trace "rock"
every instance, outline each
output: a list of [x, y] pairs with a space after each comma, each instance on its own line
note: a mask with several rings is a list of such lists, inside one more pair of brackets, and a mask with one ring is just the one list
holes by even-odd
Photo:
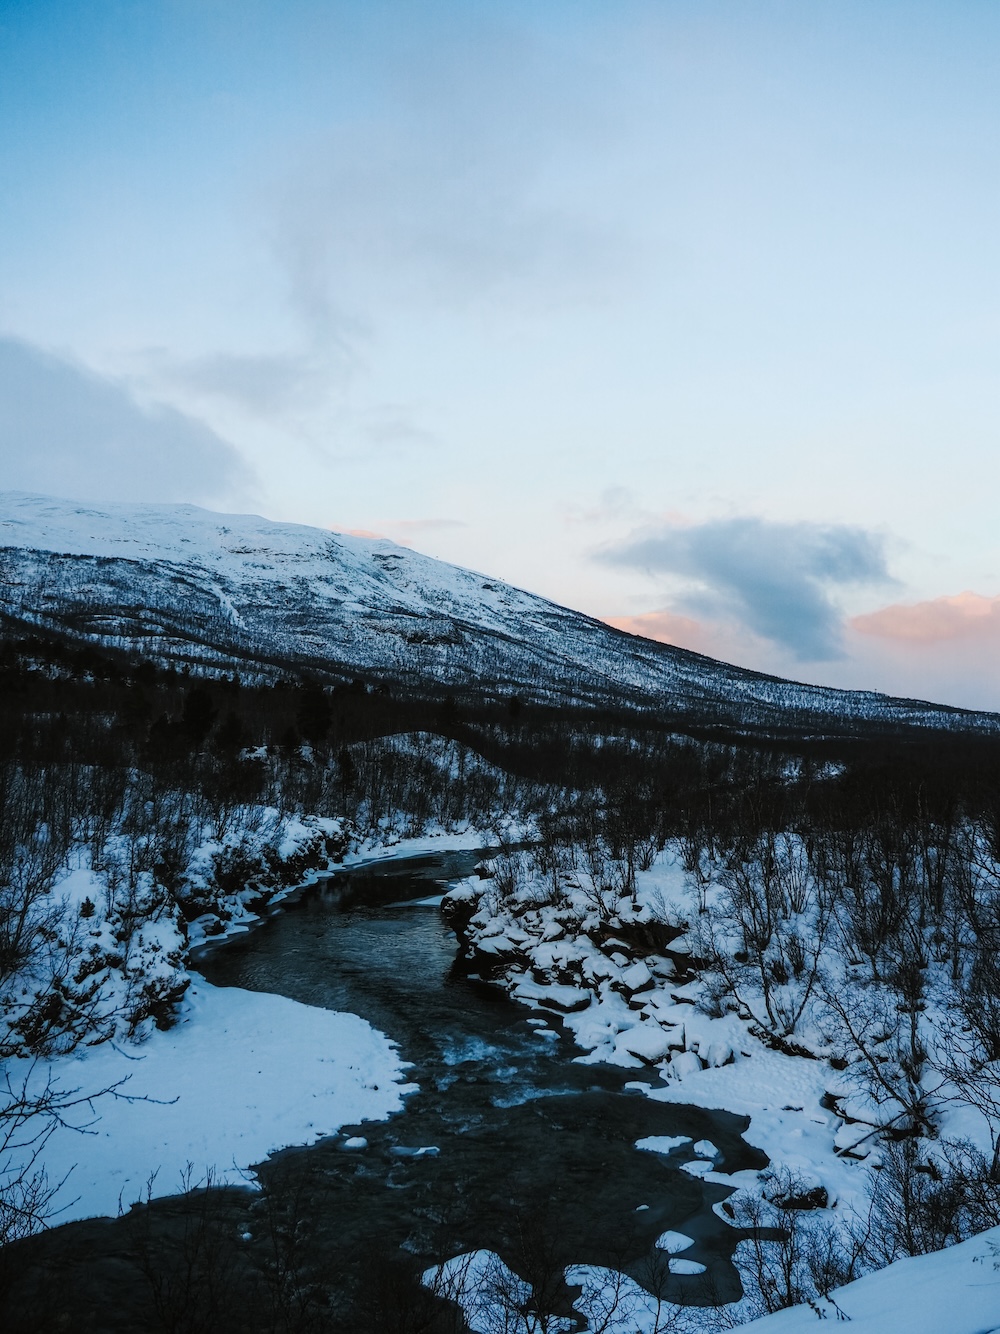
[[600, 956], [585, 959], [582, 966], [583, 977], [588, 981], [595, 983], [608, 980], [614, 974], [614, 966], [607, 960]]
[[670, 1061], [670, 1070], [677, 1078], [682, 1079], [693, 1074], [701, 1072], [703, 1065], [698, 1055], [692, 1051], [682, 1051], [673, 1054]]
[[824, 1209], [828, 1207], [829, 1197], [826, 1188], [814, 1178], [811, 1182], [807, 1180], [797, 1179], [787, 1188], [772, 1193], [765, 1189], [765, 1195], [775, 1206], [784, 1210], [803, 1210]]
[[732, 1047], [723, 1041], [715, 1041], [708, 1044], [705, 1050], [701, 1054], [706, 1066], [714, 1068], [725, 1066], [733, 1063], [735, 1058]]
[[591, 1000], [590, 993], [575, 987], [555, 984], [543, 985], [522, 980], [514, 989], [513, 994], [516, 999], [564, 1013], [573, 1013], [587, 1008]]
[[654, 981], [652, 974], [645, 963], [641, 961], [637, 961], [623, 970], [618, 980], [622, 986], [632, 993], [647, 991], [653, 987]]
[[616, 1050], [622, 1050], [648, 1064], [653, 1064], [665, 1058], [669, 1052], [669, 1036], [657, 1025], [650, 1023], [643, 1023], [619, 1033], [615, 1041]]

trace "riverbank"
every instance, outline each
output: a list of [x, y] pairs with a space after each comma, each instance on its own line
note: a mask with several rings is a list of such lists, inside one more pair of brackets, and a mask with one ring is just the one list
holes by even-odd
[[[732, 920], [732, 904], [715, 876], [686, 868], [681, 849], [670, 845], [633, 872], [630, 884], [604, 884], [580, 865], [542, 868], [531, 855], [498, 858], [488, 878], [471, 878], [447, 895], [442, 908], [462, 942], [466, 965], [574, 1036], [581, 1063], [609, 1062], [644, 1074], [636, 1089], [657, 1102], [721, 1109], [751, 1118], [744, 1138], [771, 1160], [766, 1172], [733, 1172], [714, 1154], [688, 1142], [662, 1146], [701, 1180], [734, 1189], [737, 1195], [715, 1206], [720, 1215], [745, 1226], [786, 1229], [792, 1237], [785, 1258], [743, 1241], [735, 1254], [750, 1296], [726, 1317], [736, 1324], [768, 1310], [762, 1286], [786, 1283], [792, 1300], [811, 1300], [831, 1278], [872, 1267], [870, 1254], [854, 1244], [871, 1226], [873, 1202], [882, 1190], [901, 1192], [904, 1208], [908, 1182], [939, 1181], [953, 1162], [987, 1162], [992, 1148], [989, 1123], [925, 1064], [920, 1089], [932, 1128], [925, 1138], [914, 1132], [894, 1091], [903, 1082], [893, 1061], [891, 1022], [875, 1038], [875, 1055], [851, 1042], [853, 1023], [864, 1035], [872, 993], [839, 940], [811, 909], [805, 893], [795, 926], [807, 948], [802, 977], [775, 974], [755, 990], [747, 956], [733, 955], [740, 983], [737, 995], [709, 957]], [[929, 1050], [939, 1052], [950, 1025], [947, 968], [931, 966], [913, 1027]], [[783, 1032], [773, 1020], [783, 1009], [799, 1018]], [[830, 1260], [814, 1261], [807, 1252], [824, 1249]], [[787, 1274], [768, 1273], [786, 1263]]]
[[[470, 1244], [505, 1256], [513, 1271], [531, 1273], [541, 1260], [563, 1310], [571, 1298], [561, 1275], [582, 1262], [648, 1274], [676, 1301], [726, 1300], [739, 1293], [730, 1259], [735, 1237], [710, 1208], [729, 1192], [681, 1169], [689, 1154], [658, 1151], [665, 1143], [715, 1151], [732, 1167], [750, 1169], [763, 1161], [742, 1142], [743, 1120], [632, 1096], [628, 1069], [572, 1062], [572, 1044], [501, 993], [455, 969], [456, 943], [426, 891], [470, 875], [481, 850], [445, 851], [440, 840], [369, 857], [274, 909], [269, 920], [209, 944], [203, 965], [215, 986], [195, 975], [176, 1028], [149, 1036], [136, 1061], [107, 1045], [58, 1064], [61, 1075], [113, 1082], [125, 1068], [133, 1077], [122, 1091], [156, 1101], [102, 1100], [90, 1139], [67, 1130], [46, 1145], [46, 1162], [60, 1171], [74, 1153], [82, 1160], [66, 1184], [74, 1203], [63, 1218], [111, 1213], [145, 1195], [148, 1173], [159, 1167], [150, 1194], [162, 1196], [199, 1183], [211, 1163], [214, 1182], [248, 1185], [243, 1169], [253, 1161], [265, 1192], [235, 1207], [250, 1220], [299, 1179], [309, 1200], [306, 1233], [316, 1254], [343, 1256], [348, 1265], [375, 1246], [416, 1266], [459, 1254]], [[77, 1223], [31, 1254], [70, 1257], [120, 1290], [104, 1248], [133, 1247], [131, 1218], [103, 1233]], [[169, 1203], [176, 1210], [200, 1208], [195, 1196]], [[167, 1218], [157, 1205], [135, 1217]], [[279, 1144], [305, 1145], [271, 1156]]]
[[[174, 1028], [155, 1032], [138, 1048], [109, 1043], [49, 1061], [9, 1063], [11, 1085], [40, 1091], [46, 1084], [85, 1097], [51, 1133], [34, 1167], [44, 1169], [50, 1184], [63, 1183], [52, 1203], [52, 1223], [118, 1213], [134, 1203], [206, 1184], [256, 1186], [247, 1168], [288, 1144], [309, 1144], [347, 1124], [384, 1119], [401, 1109], [410, 1087], [395, 1044], [357, 1016], [306, 1006], [280, 996], [213, 987], [195, 974]], [[30, 1165], [33, 1145], [11, 1152], [11, 1167]]]
[[[6, 1183], [29, 1181], [44, 1172], [44, 1191], [55, 1189], [44, 1213], [48, 1225], [115, 1213], [138, 1200], [161, 1197], [201, 1183], [255, 1185], [248, 1168], [285, 1146], [309, 1144], [347, 1124], [384, 1119], [402, 1108], [407, 1071], [394, 1042], [363, 1019], [266, 993], [214, 987], [190, 967], [190, 952], [249, 932], [288, 901], [338, 870], [431, 854], [442, 847], [480, 848], [484, 839], [477, 833], [435, 833], [386, 845], [348, 846], [339, 822], [314, 819], [284, 823], [270, 858], [259, 852], [254, 882], [226, 895], [220, 869], [237, 840], [204, 844], [185, 873], [194, 901], [207, 908], [185, 926], [178, 913], [166, 913], [134, 935], [126, 963], [115, 962], [115, 915], [107, 907], [102, 879], [85, 865], [72, 869], [57, 889], [62, 910], [77, 913], [84, 903], [95, 905], [80, 954], [111, 1019], [101, 1030], [102, 1041], [77, 1040], [70, 1051], [9, 1057], [4, 1063], [7, 1142], [0, 1145], [0, 1170]], [[134, 1027], [114, 1018], [126, 993], [169, 998], [169, 1009], [149, 1015]]]

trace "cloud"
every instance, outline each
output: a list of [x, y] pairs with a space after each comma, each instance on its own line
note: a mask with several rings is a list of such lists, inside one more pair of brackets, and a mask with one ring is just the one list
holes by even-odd
[[410, 520], [387, 520], [380, 530], [357, 528], [342, 528], [334, 527], [334, 531], [339, 531], [354, 536], [372, 539], [379, 538], [386, 538], [404, 546], [410, 546], [414, 540], [419, 541], [421, 535], [470, 527], [465, 521], [449, 518], [427, 518]]
[[394, 531], [411, 534], [445, 529], [466, 528], [470, 526], [466, 521], [450, 518], [425, 518], [427, 519], [403, 520], [392, 521], [386, 525]]
[[677, 610], [716, 619], [738, 621], [752, 632], [787, 649], [799, 660], [826, 661], [843, 656], [840, 616], [830, 594], [839, 587], [889, 581], [881, 537], [852, 526], [773, 522], [749, 516], [686, 525], [666, 524], [641, 530], [622, 542], [597, 554], [604, 562], [642, 569], [654, 574], [680, 577], [688, 587], [675, 603]]
[[678, 614], [666, 609], [631, 616], [602, 618], [610, 625], [631, 634], [708, 654], [712, 654], [712, 638], [711, 629], [696, 619]]
[[633, 492], [627, 487], [615, 486], [603, 489], [596, 505], [587, 506], [572, 505], [567, 508], [565, 515], [566, 523], [577, 524], [599, 525], [611, 522], [618, 522], [624, 519], [634, 522], [653, 517], [650, 512], [642, 509], [636, 502]]
[[465, 10], [440, 30], [431, 17], [418, 34], [411, 26], [378, 34], [378, 74], [368, 80], [371, 93], [343, 122], [291, 145], [260, 196], [259, 209], [267, 241], [285, 276], [291, 304], [313, 337], [355, 344], [382, 324], [386, 306], [452, 311], [484, 302], [530, 308], [602, 300], [633, 267], [621, 223], [606, 221], [596, 203], [590, 173], [595, 152], [611, 152], [617, 101], [584, 57], [497, 17]]
[[907, 644], [931, 645], [955, 640], [978, 641], [1000, 639], [1000, 596], [988, 597], [969, 591], [907, 605], [899, 604], [890, 605], [870, 613], [853, 617], [849, 622], [850, 628], [862, 634]]
[[267, 418], [281, 417], [323, 401], [328, 396], [331, 380], [340, 380], [331, 367], [321, 367], [314, 356], [307, 354], [255, 354], [213, 353], [200, 357], [172, 362], [160, 356], [152, 358], [153, 369], [166, 384], [203, 397], [222, 399], [231, 403], [247, 414]]
[[438, 437], [414, 423], [404, 411], [392, 411], [376, 414], [375, 419], [360, 427], [359, 434], [364, 441], [382, 450], [436, 447], [440, 444]]
[[191, 501], [211, 504], [230, 503], [245, 496], [253, 479], [235, 448], [197, 419], [167, 406], [142, 406], [124, 386], [15, 338], [0, 338], [0, 484], [3, 488], [54, 493], [72, 498], [131, 501]]

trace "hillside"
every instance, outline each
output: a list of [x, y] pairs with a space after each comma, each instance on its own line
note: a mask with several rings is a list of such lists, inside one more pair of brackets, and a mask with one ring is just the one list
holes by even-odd
[[163, 660], [266, 676], [306, 670], [336, 681], [360, 674], [401, 688], [510, 695], [546, 702], [651, 709], [684, 722], [751, 732], [840, 734], [915, 727], [996, 732], [998, 717], [870, 693], [798, 684], [734, 667], [694, 653], [631, 635], [497, 580], [427, 557], [383, 539], [367, 539], [245, 515], [222, 515], [187, 505], [86, 505], [21, 493], [0, 494], [0, 610], [13, 621]]

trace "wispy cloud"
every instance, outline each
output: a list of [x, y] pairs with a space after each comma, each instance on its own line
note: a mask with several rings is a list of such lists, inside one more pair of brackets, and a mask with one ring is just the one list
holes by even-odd
[[229, 402], [248, 415], [274, 419], [322, 404], [329, 396], [332, 384], [339, 385], [343, 377], [312, 353], [260, 354], [217, 352], [194, 358], [172, 360], [155, 354], [150, 358], [152, 373], [161, 384], [201, 398], [220, 399]]
[[371, 419], [360, 426], [359, 434], [364, 441], [383, 451], [419, 448], [434, 448], [441, 444], [437, 436], [416, 424], [405, 409], [380, 411], [371, 415]]
[[467, 528], [471, 526], [465, 521], [452, 518], [427, 518], [423, 519], [403, 520], [392, 521], [387, 524], [388, 528], [395, 532], [400, 533], [418, 534], [422, 532], [462, 528]]
[[54, 492], [68, 497], [105, 500], [196, 501], [211, 504], [244, 503], [253, 477], [235, 448], [200, 420], [167, 406], [140, 404], [126, 386], [15, 338], [0, 338], [0, 477], [4, 488]]
[[574, 505], [567, 508], [565, 512], [566, 523], [576, 525], [600, 525], [625, 521], [635, 523], [652, 519], [653, 515], [639, 505], [631, 489], [619, 485], [603, 489], [596, 503], [588, 506]]
[[712, 620], [737, 621], [755, 634], [782, 646], [800, 660], [818, 661], [842, 657], [841, 618], [833, 596], [839, 588], [890, 581], [882, 537], [856, 526], [774, 522], [754, 517], [738, 517], [684, 525], [668, 523], [647, 527], [596, 555], [605, 562], [681, 579], [686, 587], [675, 600], [674, 610]]
[[379, 34], [379, 99], [367, 99], [350, 118], [297, 143], [260, 196], [266, 239], [285, 276], [291, 304], [315, 337], [357, 343], [359, 331], [377, 329], [387, 310], [416, 303], [424, 310], [462, 310], [485, 302], [527, 308], [599, 299], [632, 267], [620, 220], [610, 227], [591, 193], [581, 194], [576, 176], [612, 141], [619, 99], [608, 94], [609, 73], [596, 80], [589, 59], [505, 17], [466, 7], [449, 15], [446, 31], [437, 31], [434, 17], [417, 33], [412, 25]]
[[450, 530], [466, 529], [471, 526], [465, 521], [452, 518], [432, 517], [430, 518], [403, 520], [386, 520], [378, 530], [358, 528], [347, 528], [341, 529], [334, 526], [334, 531], [341, 531], [353, 536], [368, 538], [387, 538], [403, 546], [410, 546], [414, 542], [419, 542], [422, 536]]

